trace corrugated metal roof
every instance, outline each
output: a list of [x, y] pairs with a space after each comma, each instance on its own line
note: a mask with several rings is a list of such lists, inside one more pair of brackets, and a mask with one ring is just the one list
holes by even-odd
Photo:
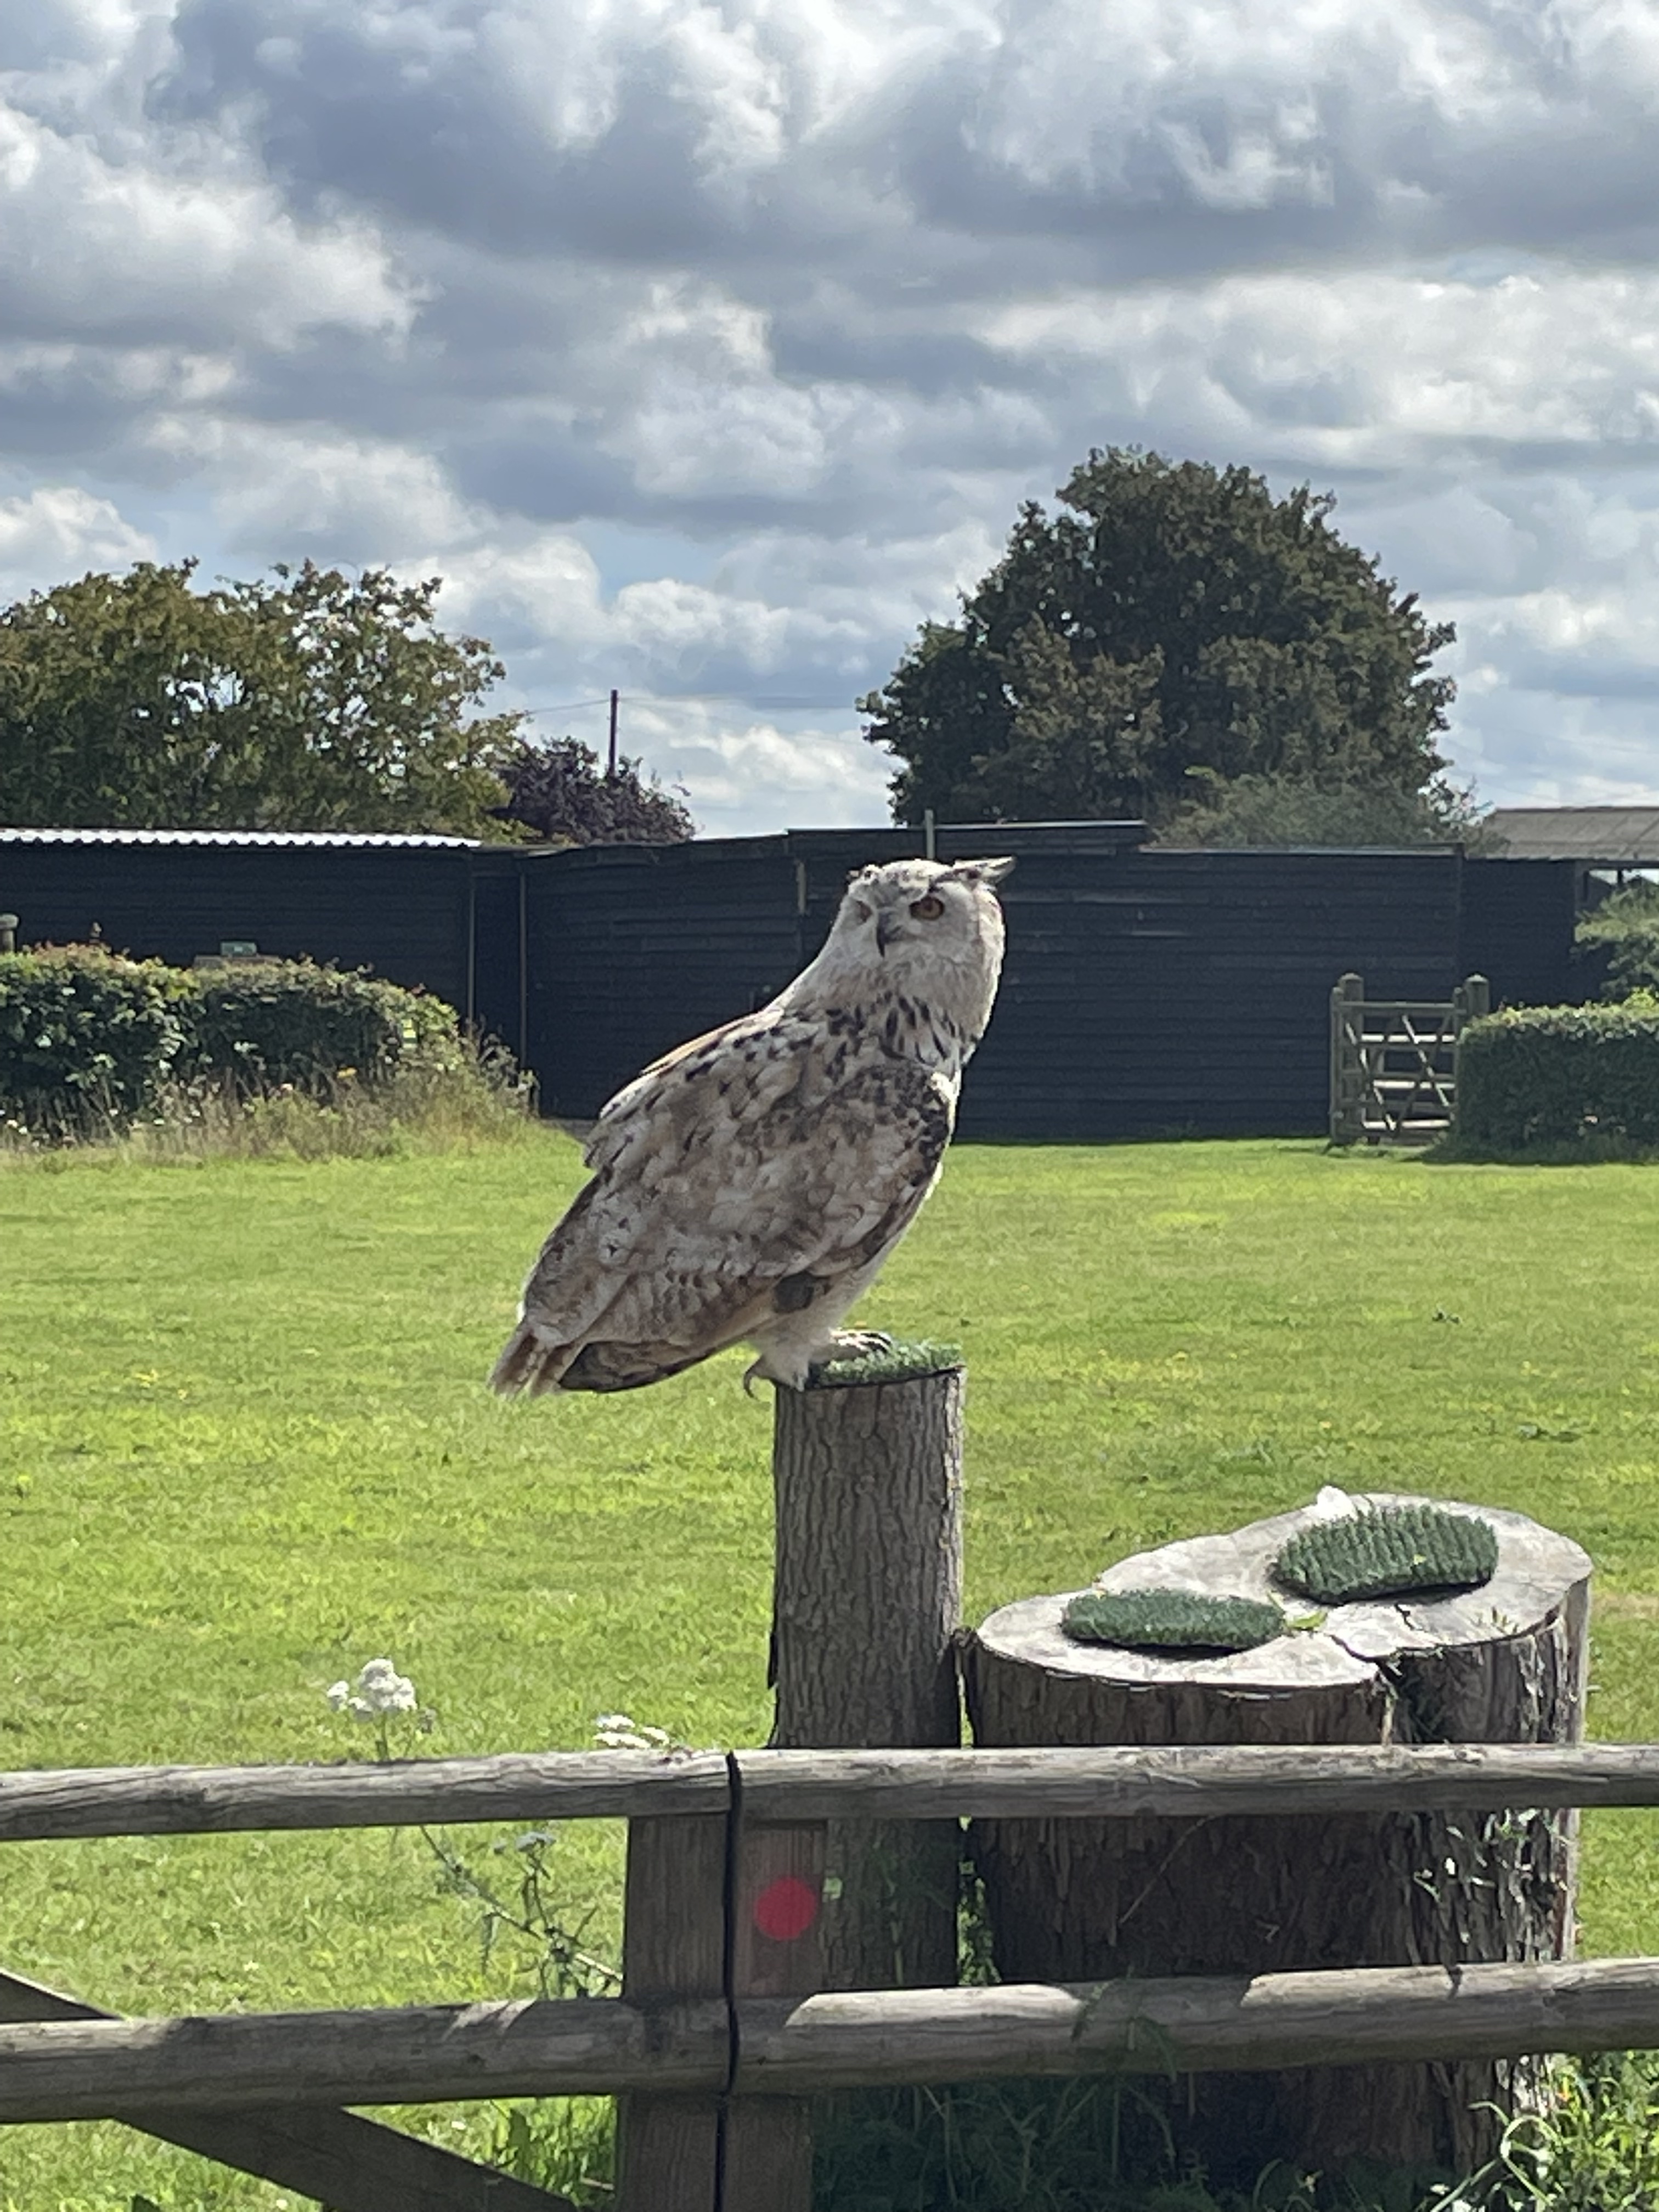
[[0, 827], [0, 843], [317, 848], [374, 848], [479, 849], [483, 841], [442, 835], [165, 829]]
[[1635, 805], [1495, 807], [1486, 818], [1490, 828], [1506, 841], [1505, 857], [1517, 859], [1569, 859], [1593, 866], [1659, 866], [1659, 804]]

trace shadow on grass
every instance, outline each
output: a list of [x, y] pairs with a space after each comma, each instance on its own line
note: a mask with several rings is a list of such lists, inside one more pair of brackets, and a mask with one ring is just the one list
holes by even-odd
[[1202, 2172], [1182, 2165], [1173, 2148], [1182, 2094], [1181, 2082], [1033, 2081], [850, 2094], [822, 2101], [817, 2116], [816, 2212], [1652, 2212], [1659, 2204], [1659, 2053], [1638, 2051], [1558, 2062], [1541, 2108], [1512, 2121], [1494, 2163], [1472, 2178], [1357, 2164], [1337, 2174], [1310, 2175], [1278, 2164], [1243, 2183], [1212, 2185]]
[[1495, 1165], [1534, 1167], [1577, 1167], [1607, 1164], [1659, 1164], [1659, 1147], [1637, 1145], [1622, 1137], [1589, 1135], [1583, 1138], [1508, 1148], [1482, 1147], [1449, 1136], [1423, 1150], [1419, 1156], [1427, 1165]]
[[816, 2116], [815, 2212], [1450, 2212], [1461, 2197], [1452, 2177], [1443, 2172], [1360, 2167], [1320, 2178], [1279, 2163], [1241, 2183], [1214, 2183], [1176, 2151], [1184, 2085], [1109, 2077], [1090, 2081], [1008, 2082], [851, 2093], [823, 2100]]

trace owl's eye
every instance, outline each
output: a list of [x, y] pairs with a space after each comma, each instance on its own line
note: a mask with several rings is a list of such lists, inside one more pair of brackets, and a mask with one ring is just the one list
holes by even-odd
[[861, 901], [854, 900], [853, 903], [853, 910], [857, 920], [861, 921], [869, 920], [872, 910], [870, 906]]
[[945, 911], [945, 902], [936, 895], [929, 894], [909, 905], [909, 912], [913, 917], [923, 921], [930, 921], [939, 918]]

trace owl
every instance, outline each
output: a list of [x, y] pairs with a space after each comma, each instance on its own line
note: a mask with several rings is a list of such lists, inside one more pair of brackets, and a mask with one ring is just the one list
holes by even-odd
[[604, 1107], [585, 1151], [592, 1176], [550, 1233], [525, 1287], [520, 1321], [490, 1377], [500, 1394], [629, 1390], [670, 1376], [742, 1341], [758, 1354], [744, 1377], [799, 1389], [816, 1364], [886, 1340], [839, 1331], [838, 1323], [875, 1278], [937, 1179], [952, 1130], [963, 1067], [988, 1026], [1002, 963], [1005, 927], [995, 888], [1014, 865], [1007, 858], [944, 863], [910, 858], [853, 875], [822, 951], [775, 1000], [659, 1059]]

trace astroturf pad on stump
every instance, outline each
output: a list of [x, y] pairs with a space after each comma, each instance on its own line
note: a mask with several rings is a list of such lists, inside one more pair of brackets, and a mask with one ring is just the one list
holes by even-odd
[[1434, 1588], [1470, 1588], [1489, 1580], [1498, 1563], [1498, 1539], [1490, 1523], [1476, 1517], [1451, 1514], [1431, 1504], [1366, 1508], [1307, 1527], [1291, 1540], [1278, 1558], [1273, 1572], [1280, 1583], [1322, 1603], [1336, 1603]]
[[948, 1371], [963, 1364], [961, 1346], [926, 1341], [894, 1341], [886, 1346], [851, 1358], [832, 1360], [815, 1365], [809, 1374], [809, 1388], [859, 1387], [906, 1381]]
[[1226, 1651], [1243, 1650], [1269, 1642], [1285, 1631], [1285, 1617], [1277, 1604], [1243, 1597], [1212, 1595], [1174, 1589], [1150, 1589], [1117, 1593], [1090, 1591], [1071, 1600], [1062, 1618], [1062, 1628], [1075, 1640], [1139, 1648], [1197, 1648]]

